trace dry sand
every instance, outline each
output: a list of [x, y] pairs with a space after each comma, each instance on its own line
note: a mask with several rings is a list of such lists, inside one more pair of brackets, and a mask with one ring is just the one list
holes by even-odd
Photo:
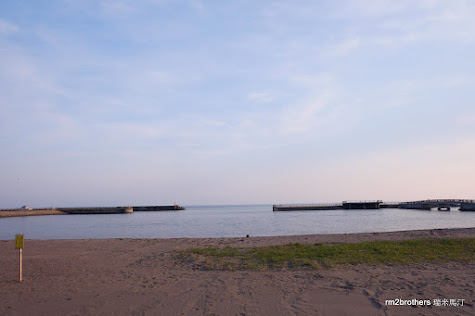
[[[458, 263], [434, 263], [382, 266], [356, 265], [321, 270], [241, 271], [203, 271], [175, 260], [175, 250], [193, 247], [256, 246], [283, 244], [291, 242], [313, 243], [318, 242], [356, 242], [366, 240], [394, 240], [424, 238], [444, 238], [475, 237], [475, 228], [468, 229], [436, 230], [367, 234], [324, 235], [206, 239], [132, 239], [78, 240], [25, 240], [23, 282], [18, 283], [18, 253], [14, 250], [14, 241], [0, 241], [0, 315], [474, 315], [475, 265]], [[419, 307], [385, 305], [385, 300], [417, 298], [423, 300], [446, 299], [464, 299], [464, 306], [441, 306]]]

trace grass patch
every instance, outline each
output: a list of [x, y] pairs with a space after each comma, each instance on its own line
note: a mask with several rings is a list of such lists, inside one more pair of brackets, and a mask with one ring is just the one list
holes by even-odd
[[362, 264], [404, 264], [426, 262], [441, 262], [454, 261], [475, 263], [475, 237], [465, 239], [424, 239], [400, 241], [386, 241], [332, 244], [305, 244], [295, 243], [278, 246], [243, 248], [232, 247], [218, 248], [194, 248], [178, 252], [178, 259], [205, 269], [220, 269], [231, 270], [277, 268], [286, 269], [319, 268], [345, 264], [351, 265]]

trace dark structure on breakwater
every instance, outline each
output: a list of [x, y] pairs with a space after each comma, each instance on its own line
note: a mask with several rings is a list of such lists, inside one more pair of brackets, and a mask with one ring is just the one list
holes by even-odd
[[131, 207], [93, 207], [89, 208], [85, 207], [80, 207], [82, 208], [56, 208], [60, 211], [64, 212], [68, 214], [112, 214], [133, 213], [133, 208]]
[[382, 203], [381, 199], [376, 201], [343, 201], [342, 203], [343, 209], [348, 209], [346, 210], [353, 209], [379, 209]]
[[375, 201], [343, 201], [342, 203], [330, 204], [325, 204], [303, 205], [273, 205], [273, 211], [294, 211], [317, 210], [339, 210], [362, 209], [379, 209], [382, 201], [379, 200]]
[[273, 211], [293, 211], [316, 210], [335, 210], [342, 209], [346, 210], [359, 209], [369, 209], [392, 208], [410, 209], [429, 210], [436, 209], [440, 211], [449, 211], [455, 207], [459, 207], [460, 211], [475, 211], [475, 200], [453, 199], [431, 199], [425, 200], [406, 202], [384, 202], [380, 200], [370, 201], [344, 201], [340, 204], [324, 204], [302, 205], [273, 205]]
[[343, 209], [342, 204], [322, 204], [318, 205], [273, 205], [273, 211], [298, 211], [317, 210], [334, 210]]
[[185, 210], [185, 208], [179, 205], [172, 205], [170, 206], [133, 206], [133, 208], [134, 212], [151, 211], [170, 211]]

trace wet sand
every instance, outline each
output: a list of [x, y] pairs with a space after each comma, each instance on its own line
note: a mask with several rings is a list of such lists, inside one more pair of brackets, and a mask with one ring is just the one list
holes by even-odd
[[[383, 233], [234, 238], [192, 239], [112, 239], [90, 240], [26, 240], [23, 258], [23, 283], [18, 283], [18, 254], [12, 241], [0, 241], [0, 315], [475, 315], [475, 264], [453, 262], [374, 266], [366, 265], [347, 266], [318, 270], [215, 271], [206, 271], [176, 260], [175, 250], [193, 247], [257, 246], [286, 244], [290, 242], [313, 243], [333, 243], [375, 240], [395, 240], [425, 238], [456, 238], [475, 237], [475, 228]], [[398, 299], [408, 300], [414, 298], [421, 300], [464, 300], [464, 306], [387, 306], [384, 301]]]

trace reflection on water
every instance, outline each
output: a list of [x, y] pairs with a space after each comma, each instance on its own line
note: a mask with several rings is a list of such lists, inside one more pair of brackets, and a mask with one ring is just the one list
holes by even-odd
[[262, 236], [320, 234], [370, 232], [378, 232], [443, 228], [460, 228], [475, 227], [475, 212], [461, 212], [454, 210], [449, 212], [394, 209], [313, 211], [273, 212], [271, 205], [259, 205], [255, 206], [188, 206], [186, 211], [146, 212], [138, 212], [131, 214], [35, 216], [29, 217], [0, 218], [0, 240], [12, 239], [16, 233], [24, 233], [26, 239], [79, 239], [102, 238], [161, 238], [194, 237], [229, 237]]

